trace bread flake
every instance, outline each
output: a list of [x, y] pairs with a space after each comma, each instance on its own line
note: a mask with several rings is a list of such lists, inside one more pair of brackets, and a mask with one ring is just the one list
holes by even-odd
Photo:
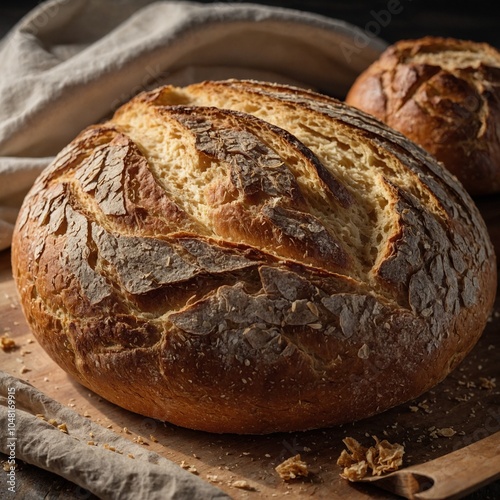
[[368, 448], [364, 447], [355, 439], [351, 437], [347, 437], [343, 441], [347, 448], [343, 450], [336, 463], [343, 467], [343, 471], [339, 476], [350, 481], [359, 481], [370, 473], [374, 476], [379, 476], [399, 469], [403, 463], [404, 447], [398, 443], [391, 444], [389, 441], [385, 440], [380, 441], [376, 436], [372, 436], [375, 441], [375, 445]]
[[301, 455], [299, 454], [291, 457], [280, 464], [275, 468], [276, 471], [283, 480], [287, 481], [295, 479], [299, 477], [307, 477], [309, 473], [308, 465], [301, 459]]

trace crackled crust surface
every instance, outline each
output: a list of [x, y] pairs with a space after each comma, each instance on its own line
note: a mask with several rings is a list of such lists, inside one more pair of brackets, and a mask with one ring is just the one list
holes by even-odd
[[422, 146], [444, 164], [447, 169], [457, 176], [471, 194], [493, 193], [500, 191], [500, 138], [497, 124], [500, 118], [500, 52], [487, 44], [448, 38], [426, 37], [421, 39], [400, 41], [390, 47], [355, 81], [346, 98], [347, 103], [375, 116]]
[[22, 207], [13, 244], [13, 269], [26, 317], [41, 344], [59, 365], [90, 389], [126, 409], [184, 426], [216, 432], [261, 433], [322, 427], [360, 419], [417, 396], [444, 378], [465, 356], [481, 334], [492, 305], [496, 284], [495, 258], [484, 224], [465, 190], [426, 153], [373, 118], [332, 99], [307, 91], [257, 81], [207, 82], [184, 88], [163, 87], [140, 95], [121, 108], [109, 122], [88, 128], [63, 150], [35, 184]]

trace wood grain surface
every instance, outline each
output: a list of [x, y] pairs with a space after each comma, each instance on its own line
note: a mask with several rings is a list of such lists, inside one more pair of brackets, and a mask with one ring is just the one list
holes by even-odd
[[[303, 10], [347, 21], [392, 43], [403, 38], [414, 38], [428, 35], [447, 36], [486, 42], [500, 48], [500, 2], [480, 0], [474, 2], [468, 1], [444, 0], [438, 2], [433, 0], [261, 0], [252, 0], [252, 3]], [[0, 5], [0, 37], [26, 13], [41, 2], [41, 0], [3, 0]], [[214, 3], [214, 0], [198, 0], [202, 3]], [[244, 3], [240, 0], [232, 0], [236, 3]], [[226, 4], [228, 0], [218, 0]], [[390, 15], [385, 14], [386, 10]]]
[[[34, 339], [23, 317], [11, 273], [9, 251], [0, 252], [0, 334], [15, 339], [17, 348], [9, 352], [0, 351], [0, 368], [29, 382], [62, 404], [131, 440], [144, 439], [145, 446], [184, 467], [191, 467], [200, 477], [217, 485], [236, 499], [253, 498], [309, 498], [334, 499], [391, 498], [389, 494], [369, 485], [353, 485], [340, 478], [336, 460], [344, 446], [341, 440], [347, 436], [353, 437], [365, 445], [371, 445], [373, 435], [403, 444], [405, 448], [404, 466], [425, 462], [467, 445], [500, 430], [500, 299], [478, 344], [458, 369], [439, 385], [418, 399], [366, 420], [330, 429], [262, 436], [219, 435], [193, 431], [131, 413], [107, 402], [69, 378], [47, 355]], [[25, 488], [26, 494], [21, 498], [90, 498], [90, 494], [71, 484], [25, 465], [17, 476], [20, 488]], [[281, 480], [274, 469], [281, 461], [299, 453], [312, 471], [309, 477], [287, 482]], [[500, 207], [500, 200], [492, 197], [478, 201], [486, 219], [496, 228]], [[468, 498], [497, 498], [498, 484]], [[252, 490], [240, 489], [232, 485], [239, 480], [247, 481]], [[448, 438], [450, 428], [456, 433]]]
[[[144, 438], [144, 445], [184, 467], [193, 466], [200, 477], [217, 485], [236, 499], [287, 498], [346, 499], [391, 498], [389, 494], [369, 485], [351, 485], [340, 478], [336, 460], [343, 447], [342, 438], [352, 436], [367, 446], [372, 443], [372, 435], [405, 445], [405, 465], [412, 465], [436, 458], [500, 430], [500, 302], [499, 298], [483, 336], [476, 347], [457, 370], [438, 386], [416, 400], [364, 421], [335, 428], [299, 433], [252, 436], [216, 435], [192, 431], [130, 413], [105, 401], [73, 381], [51, 361], [32, 336], [22, 314], [11, 275], [9, 251], [0, 252], [0, 334], [14, 339], [18, 347], [10, 352], [0, 351], [0, 369], [27, 380], [50, 396], [81, 414], [131, 440]], [[377, 35], [390, 42], [400, 39], [431, 35], [449, 36], [488, 42], [500, 49], [500, 4], [488, 2], [447, 2], [399, 0], [400, 11], [375, 27], [376, 16], [387, 9], [388, 1], [256, 1], [254, 3], [301, 9], [345, 20], [365, 29], [377, 30]], [[61, 478], [23, 463], [17, 473], [18, 499], [93, 499], [90, 493]], [[0, 38], [24, 15], [40, 2], [36, 0], [17, 0], [0, 4]], [[283, 482], [273, 469], [280, 461], [299, 452], [311, 470], [310, 477], [290, 482]], [[489, 197], [478, 200], [497, 251], [500, 256], [500, 197]], [[466, 497], [470, 500], [491, 500], [500, 498], [500, 481]], [[238, 478], [246, 481], [253, 487], [252, 491], [235, 488], [233, 484]], [[452, 428], [456, 433], [451, 437], [444, 437], [439, 430]], [[3, 483], [0, 487], [0, 499], [3, 493]]]

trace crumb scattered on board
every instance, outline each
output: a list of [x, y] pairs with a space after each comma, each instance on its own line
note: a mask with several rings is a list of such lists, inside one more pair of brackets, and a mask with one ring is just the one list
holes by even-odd
[[357, 481], [370, 474], [379, 476], [383, 474], [397, 470], [403, 464], [404, 447], [398, 443], [392, 444], [385, 440], [380, 441], [376, 436], [372, 436], [375, 441], [375, 446], [367, 448], [361, 445], [358, 441], [351, 437], [346, 437], [343, 441], [348, 450], [343, 450], [336, 463], [344, 468], [340, 475], [345, 479], [352, 481]]
[[436, 439], [439, 437], [445, 437], [449, 438], [453, 437], [456, 433], [456, 432], [452, 427], [442, 428], [436, 429], [438, 428], [432, 427], [428, 429], [430, 432], [430, 437], [434, 439]]
[[187, 463], [183, 460], [180, 464], [180, 467], [196, 475], [198, 475], [198, 471], [196, 467]]
[[300, 454], [298, 454], [292, 457], [291, 457], [280, 464], [275, 468], [276, 471], [282, 479], [286, 481], [294, 479], [298, 477], [307, 477], [309, 474], [309, 470], [307, 465], [301, 458]]
[[494, 378], [480, 377], [480, 388], [485, 389], [492, 389], [496, 388], [496, 378]]
[[246, 480], [236, 480], [231, 483], [231, 486], [235, 488], [241, 489], [249, 491], [255, 491], [255, 488], [249, 484]]
[[3, 335], [4, 336], [0, 336], [0, 347], [4, 352], [8, 352], [13, 350], [17, 348], [17, 345], [15, 341], [11, 338], [7, 336]]
[[45, 421], [49, 424], [57, 428], [62, 432], [68, 434], [68, 431], [67, 426], [65, 422], [60, 423], [55, 419], [52, 418], [48, 419], [43, 414], [39, 413], [35, 415], [35, 416], [41, 420]]

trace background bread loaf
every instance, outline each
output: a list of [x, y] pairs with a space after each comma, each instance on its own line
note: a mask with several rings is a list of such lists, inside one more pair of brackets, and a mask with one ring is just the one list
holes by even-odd
[[364, 418], [417, 396], [444, 378], [461, 361], [480, 336], [492, 306], [496, 287], [496, 261], [483, 221], [463, 187], [428, 154], [374, 118], [330, 98], [304, 90], [258, 82], [233, 80], [198, 84], [185, 88], [164, 87], [140, 95], [118, 110], [109, 122], [88, 128], [58, 155], [27, 196], [18, 220], [12, 248], [13, 269], [25, 314], [39, 342], [59, 365], [88, 388], [126, 409], [183, 426], [215, 432], [258, 433], [316, 428]]
[[375, 116], [422, 146], [444, 164], [446, 168], [456, 175], [470, 193], [474, 195], [500, 192], [500, 137], [498, 125], [500, 118], [500, 52], [487, 44], [448, 38], [426, 37], [421, 39], [400, 41], [391, 46], [368, 68], [355, 81], [346, 98], [346, 102]]

